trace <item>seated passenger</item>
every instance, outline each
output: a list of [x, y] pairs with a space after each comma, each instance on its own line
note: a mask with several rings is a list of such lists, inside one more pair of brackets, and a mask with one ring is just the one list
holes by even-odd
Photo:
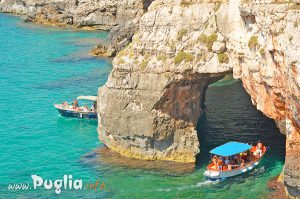
[[228, 165], [230, 162], [229, 157], [226, 157], [225, 160], [225, 165]]
[[223, 163], [222, 159], [220, 158], [218, 158], [217, 163], [217, 165], [218, 169], [222, 171]]
[[240, 167], [244, 167], [245, 166], [245, 162], [242, 158], [241, 162]]
[[245, 152], [241, 152], [243, 153], [240, 153], [240, 158], [244, 160], [247, 158], [247, 154]]
[[88, 106], [86, 104], [83, 108], [83, 111], [88, 112], [89, 110]]
[[232, 170], [232, 165], [229, 163], [228, 162], [227, 168], [228, 170]]
[[245, 159], [249, 162], [252, 162], [254, 159], [252, 151], [247, 157], [247, 159]]
[[62, 103], [62, 107], [64, 108], [68, 108], [68, 101], [67, 103], [66, 101]]

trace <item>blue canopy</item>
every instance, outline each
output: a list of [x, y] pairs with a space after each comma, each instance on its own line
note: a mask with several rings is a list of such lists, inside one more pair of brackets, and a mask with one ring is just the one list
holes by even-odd
[[209, 152], [211, 153], [220, 156], [229, 156], [233, 155], [238, 154], [241, 152], [248, 150], [254, 146], [252, 146], [247, 144], [236, 142], [229, 142], [225, 144], [215, 148]]

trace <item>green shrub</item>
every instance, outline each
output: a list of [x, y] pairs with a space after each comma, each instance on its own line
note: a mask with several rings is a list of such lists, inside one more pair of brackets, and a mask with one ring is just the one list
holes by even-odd
[[228, 63], [229, 59], [228, 55], [225, 53], [219, 53], [218, 55], [218, 59], [219, 63]]
[[212, 47], [213, 43], [217, 40], [217, 35], [216, 33], [212, 33], [210, 36], [204, 35], [206, 34], [201, 34], [199, 38], [199, 40], [200, 42], [205, 44], [209, 51], [212, 51]]
[[264, 58], [265, 54], [265, 49], [263, 48], [261, 48], [259, 52], [260, 52], [261, 56], [263, 56]]
[[163, 54], [159, 54], [157, 57], [158, 62], [159, 61], [163, 61], [164, 63], [167, 59], [167, 56]]
[[177, 37], [177, 39], [180, 40], [188, 33], [188, 30], [186, 29], [182, 29], [178, 32]]
[[149, 62], [149, 61], [150, 60], [144, 59], [141, 64], [140, 66], [143, 71], [147, 66]]
[[191, 53], [187, 52], [184, 52], [182, 51], [178, 53], [174, 58], [174, 62], [176, 65], [181, 63], [183, 61], [187, 63], [192, 61], [194, 58], [194, 57]]
[[256, 36], [252, 36], [249, 40], [248, 45], [250, 49], [251, 49], [255, 48], [258, 44], [258, 37]]

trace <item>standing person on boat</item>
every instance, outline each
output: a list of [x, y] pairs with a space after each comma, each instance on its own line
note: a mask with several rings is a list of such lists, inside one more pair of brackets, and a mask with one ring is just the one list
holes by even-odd
[[212, 159], [213, 164], [213, 168], [216, 169], [218, 169], [217, 165], [217, 161], [218, 159], [216, 155], [214, 155]]
[[217, 166], [220, 171], [222, 171], [223, 166], [223, 162], [221, 158], [219, 157], [217, 161]]
[[97, 104], [97, 102], [95, 100], [91, 108], [92, 113], [93, 112], [96, 112]]
[[74, 99], [73, 104], [73, 109], [77, 109], [79, 107], [78, 100], [76, 99]]
[[259, 140], [256, 147], [256, 152], [255, 150], [254, 155], [258, 157], [259, 159], [262, 155], [262, 152], [263, 146], [261, 141]]

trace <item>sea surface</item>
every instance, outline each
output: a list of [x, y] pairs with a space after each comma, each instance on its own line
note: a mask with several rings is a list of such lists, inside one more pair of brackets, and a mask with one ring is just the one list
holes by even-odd
[[[98, 87], [105, 83], [112, 68], [111, 60], [91, 57], [88, 51], [100, 40], [107, 41], [108, 32], [93, 32], [70, 29], [61, 29], [22, 22], [18, 17], [0, 14], [0, 153], [0, 198], [219, 198], [242, 198], [246, 199], [265, 198], [270, 192], [266, 184], [270, 178], [280, 174], [284, 164], [285, 142], [285, 137], [281, 135], [273, 121], [264, 116], [252, 106], [250, 98], [244, 90], [240, 81], [228, 79], [210, 86], [207, 92], [206, 101], [206, 113], [200, 120], [197, 127], [201, 146], [196, 165], [177, 165], [173, 163], [154, 163], [128, 160], [106, 150], [98, 140], [96, 121], [61, 118], [52, 104], [71, 100], [80, 95], [96, 95]], [[210, 157], [209, 152], [212, 148], [232, 140], [253, 143], [261, 139], [269, 148], [265, 157], [258, 167], [245, 175], [221, 181], [211, 181], [204, 178], [203, 173]], [[43, 186], [33, 190], [31, 175], [37, 175], [46, 180], [52, 180], [63, 179], [63, 175], [72, 175], [72, 180], [81, 179], [83, 183], [83, 189], [79, 190], [62, 188], [61, 193], [56, 195], [54, 187], [47, 191]], [[9, 190], [8, 185], [17, 183], [29, 184], [31, 189], [25, 190]], [[98, 179], [103, 189], [91, 190], [86, 189], [87, 183], [95, 183]]]

